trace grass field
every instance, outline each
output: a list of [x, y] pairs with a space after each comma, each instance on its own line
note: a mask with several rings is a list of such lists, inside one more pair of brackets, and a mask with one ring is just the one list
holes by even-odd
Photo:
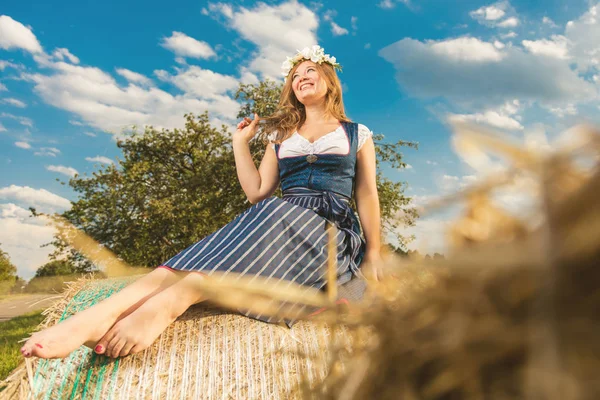
[[40, 312], [36, 312], [13, 318], [7, 321], [0, 322], [0, 380], [5, 379], [13, 369], [17, 367], [22, 358], [19, 350], [22, 345], [19, 341], [29, 335], [42, 321], [44, 317]]

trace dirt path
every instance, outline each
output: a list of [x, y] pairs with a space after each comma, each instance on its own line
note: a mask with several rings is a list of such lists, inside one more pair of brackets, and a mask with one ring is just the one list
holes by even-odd
[[61, 296], [57, 294], [24, 294], [3, 298], [0, 302], [0, 322], [10, 319], [17, 316], [37, 311], [42, 310], [48, 307]]

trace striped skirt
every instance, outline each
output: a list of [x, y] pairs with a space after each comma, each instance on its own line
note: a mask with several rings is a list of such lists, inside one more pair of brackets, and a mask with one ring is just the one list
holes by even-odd
[[[200, 272], [210, 275], [217, 272], [223, 275], [231, 273], [248, 276], [260, 276], [280, 285], [294, 283], [321, 289], [326, 285], [328, 235], [326, 229], [327, 220], [336, 225], [338, 229], [337, 235], [338, 285], [347, 282], [355, 275], [360, 275], [358, 268], [364, 254], [365, 242], [360, 232], [358, 220], [349, 205], [349, 199], [331, 192], [321, 192], [303, 188], [293, 188], [284, 192], [283, 198], [271, 197], [255, 204], [226, 225], [173, 257], [162, 265], [176, 270]], [[268, 322], [280, 322], [271, 318], [246, 313], [242, 311], [246, 315]]]

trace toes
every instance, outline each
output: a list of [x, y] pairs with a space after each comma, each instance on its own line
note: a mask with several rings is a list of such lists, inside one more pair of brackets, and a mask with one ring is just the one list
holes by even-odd
[[108, 346], [110, 342], [114, 337], [116, 332], [112, 329], [108, 332], [99, 340], [94, 348], [94, 352], [98, 354], [106, 354], [107, 352]]
[[127, 341], [121, 350], [119, 354], [119, 357], [124, 357], [132, 353], [131, 352], [131, 351], [135, 344], [135, 343]]
[[21, 353], [24, 357], [40, 356], [38, 353], [43, 352], [44, 346], [38, 342], [40, 342], [39, 337], [35, 338], [36, 337], [30, 337], [20, 349]]
[[26, 344], [20, 350], [21, 354], [25, 357], [30, 357], [33, 355], [31, 347]]
[[130, 351], [129, 354], [135, 354], [140, 352], [144, 350], [147, 348], [139, 344], [135, 344]]
[[117, 335], [110, 341], [108, 345], [106, 354], [110, 357], [112, 358], [116, 358], [118, 357], [123, 346], [125, 345], [126, 341], [125, 339]]

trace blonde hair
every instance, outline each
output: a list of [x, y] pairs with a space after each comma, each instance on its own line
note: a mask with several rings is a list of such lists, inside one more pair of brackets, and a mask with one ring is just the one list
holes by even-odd
[[[296, 97], [292, 87], [292, 78], [291, 78], [301, 63], [298, 63], [290, 72], [282, 90], [279, 103], [275, 112], [271, 115], [261, 119], [263, 120], [262, 129], [263, 141], [280, 143], [292, 135], [306, 120], [306, 115], [304, 106]], [[325, 111], [341, 122], [351, 122], [351, 120], [346, 116], [342, 97], [342, 90], [340, 81], [333, 67], [329, 64], [325, 63], [321, 64], [315, 63], [318, 74], [323, 78], [327, 86], [327, 92], [325, 98]], [[277, 132], [276, 136], [270, 140], [268, 138], [273, 132]]]

